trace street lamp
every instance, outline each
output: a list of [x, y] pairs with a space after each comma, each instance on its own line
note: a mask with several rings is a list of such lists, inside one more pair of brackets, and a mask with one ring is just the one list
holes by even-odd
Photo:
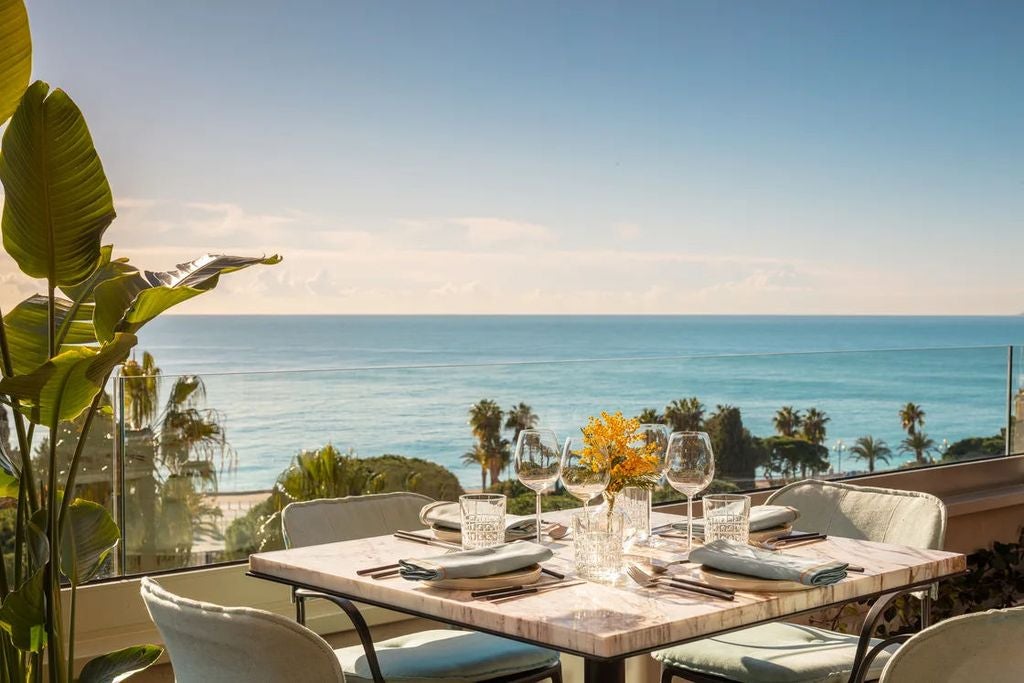
[[842, 440], [838, 439], [835, 443], [833, 447], [833, 451], [837, 454], [838, 458], [838, 466], [837, 464], [838, 473], [841, 477], [843, 471], [842, 468], [842, 455], [844, 450], [846, 450], [846, 446]]
[[950, 446], [950, 443], [948, 439], [944, 438], [938, 448], [940, 456], [944, 457]]

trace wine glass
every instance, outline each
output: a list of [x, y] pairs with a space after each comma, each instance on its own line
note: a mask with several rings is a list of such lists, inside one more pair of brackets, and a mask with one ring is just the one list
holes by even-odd
[[571, 437], [566, 438], [563, 449], [561, 463], [561, 481], [565, 489], [573, 496], [583, 502], [584, 508], [584, 515], [588, 513], [589, 502], [606, 489], [610, 481], [611, 472], [609, 459], [603, 458], [596, 460], [592, 458], [583, 458], [584, 442], [582, 437], [578, 435], [575, 439]]
[[545, 429], [527, 429], [520, 432], [515, 451], [514, 463], [517, 476], [520, 482], [536, 492], [536, 541], [541, 543], [541, 493], [558, 479], [560, 471], [560, 449], [557, 437], [554, 431]]
[[709, 435], [705, 432], [684, 431], [671, 433], [665, 455], [665, 475], [668, 482], [675, 490], [687, 497], [687, 532], [688, 548], [692, 548], [692, 497], [704, 489], [712, 482], [714, 475], [714, 455]]

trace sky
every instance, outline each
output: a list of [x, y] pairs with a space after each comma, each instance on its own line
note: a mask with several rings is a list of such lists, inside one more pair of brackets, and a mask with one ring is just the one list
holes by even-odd
[[[118, 217], [104, 239], [142, 268], [161, 271], [205, 253], [283, 254], [283, 264], [225, 276], [217, 290], [174, 309], [180, 313], [506, 313], [1015, 314], [1024, 312], [1024, 78], [1024, 2], [820, 2], [546, 2], [133, 0], [27, 0], [34, 39], [34, 76], [66, 90], [84, 111], [113, 190]], [[6, 309], [38, 289], [4, 256], [0, 258], [0, 302]]]

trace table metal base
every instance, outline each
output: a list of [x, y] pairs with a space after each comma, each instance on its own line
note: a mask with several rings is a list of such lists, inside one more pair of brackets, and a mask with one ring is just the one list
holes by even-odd
[[584, 679], [585, 683], [625, 683], [625, 659], [611, 660], [603, 660], [584, 659]]

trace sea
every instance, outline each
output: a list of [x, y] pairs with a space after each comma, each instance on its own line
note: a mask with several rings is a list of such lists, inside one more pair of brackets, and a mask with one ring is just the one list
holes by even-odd
[[[897, 451], [903, 435], [897, 411], [910, 400], [925, 409], [925, 432], [939, 444], [968, 437], [994, 435], [1007, 424], [1008, 389], [1020, 387], [1024, 376], [1018, 366], [1024, 341], [1024, 317], [696, 316], [177, 316], [162, 317], [141, 330], [138, 352], [149, 351], [161, 369], [163, 401], [178, 375], [200, 375], [207, 390], [203, 406], [222, 424], [230, 449], [222, 464], [218, 488], [223, 492], [267, 490], [298, 452], [329, 443], [363, 457], [389, 453], [423, 458], [450, 468], [467, 488], [480, 486], [480, 467], [462, 462], [474, 442], [467, 420], [470, 406], [481, 399], [492, 399], [505, 409], [525, 401], [539, 417], [539, 426], [553, 428], [560, 437], [577, 434], [589, 416], [608, 410], [633, 415], [648, 407], [662, 410], [672, 400], [696, 395], [711, 413], [719, 405], [739, 406], [745, 426], [756, 436], [773, 434], [772, 416], [782, 405], [823, 410], [828, 414], [827, 441], [837, 473], [864, 469], [844, 448], [865, 434], [886, 440], [896, 454], [890, 467], [913, 458]], [[1008, 365], [1009, 347], [1017, 347], [1012, 368]]]

